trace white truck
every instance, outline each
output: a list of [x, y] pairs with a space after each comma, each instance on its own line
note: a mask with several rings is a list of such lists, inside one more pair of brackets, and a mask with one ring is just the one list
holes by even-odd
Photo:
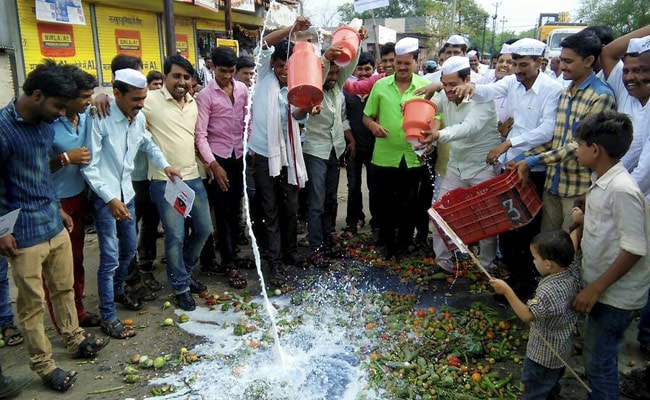
[[560, 44], [563, 39], [584, 29], [584, 25], [580, 27], [576, 27], [558, 28], [553, 30], [549, 32], [546, 43], [547, 45], [544, 56], [550, 60], [551, 57], [555, 57], [560, 56], [561, 48]]

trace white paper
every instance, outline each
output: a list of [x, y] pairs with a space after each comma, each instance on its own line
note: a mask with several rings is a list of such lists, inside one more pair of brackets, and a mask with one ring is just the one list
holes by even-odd
[[164, 194], [164, 197], [167, 201], [181, 216], [186, 217], [190, 215], [195, 197], [195, 192], [181, 179], [175, 176], [175, 182], [167, 181]]
[[13, 229], [19, 213], [21, 209], [17, 209], [8, 213], [3, 216], [0, 216], [0, 237], [13, 233]]

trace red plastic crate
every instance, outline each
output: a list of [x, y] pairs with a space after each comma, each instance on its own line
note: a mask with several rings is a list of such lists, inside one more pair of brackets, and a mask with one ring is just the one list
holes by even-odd
[[[541, 209], [542, 203], [532, 182], [522, 189], [516, 169], [469, 188], [459, 188], [446, 193], [433, 207], [461, 239], [467, 245], [523, 226], [530, 222]], [[451, 249], [455, 247], [434, 221], [440, 236], [446, 239], [447, 246]]]

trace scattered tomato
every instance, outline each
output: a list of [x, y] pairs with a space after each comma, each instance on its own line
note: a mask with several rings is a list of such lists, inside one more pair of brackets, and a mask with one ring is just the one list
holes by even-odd
[[447, 361], [449, 366], [460, 367], [461, 363], [461, 362], [458, 356], [452, 355], [450, 356], [449, 356]]

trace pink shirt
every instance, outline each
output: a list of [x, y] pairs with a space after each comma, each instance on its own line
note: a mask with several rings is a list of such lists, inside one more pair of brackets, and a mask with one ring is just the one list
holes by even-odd
[[368, 78], [361, 80], [353, 81], [349, 80], [345, 83], [343, 87], [343, 91], [349, 94], [366, 95], [370, 93], [376, 81], [384, 77], [385, 77], [385, 73], [372, 75]]
[[233, 103], [230, 98], [219, 86], [216, 80], [211, 80], [207, 86], [196, 95], [196, 99], [199, 111], [196, 126], [196, 146], [204, 161], [209, 164], [215, 160], [214, 154], [222, 158], [230, 158], [234, 151], [236, 159], [243, 156], [243, 140], [245, 109], [248, 101], [248, 89], [244, 83], [233, 80]]

